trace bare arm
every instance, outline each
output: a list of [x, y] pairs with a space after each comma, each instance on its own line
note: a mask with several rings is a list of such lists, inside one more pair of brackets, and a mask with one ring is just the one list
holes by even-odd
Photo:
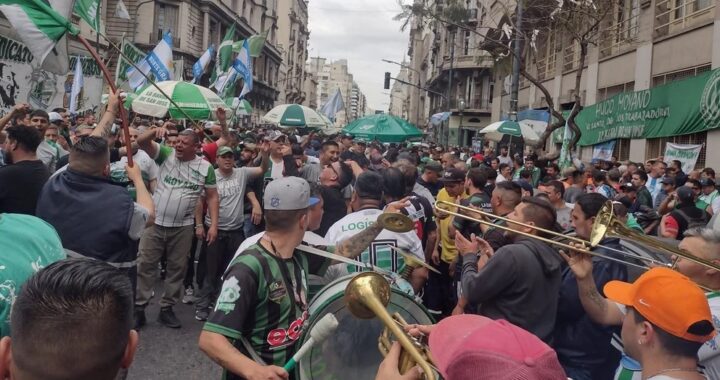
[[113, 93], [111, 90], [110, 92], [107, 105], [106, 110], [101, 119], [98, 123], [96, 128], [93, 131], [91, 135], [106, 138], [110, 135], [112, 126], [115, 120], [119, 105], [119, 97], [118, 93]]
[[595, 322], [602, 325], [618, 326], [623, 323], [624, 316], [619, 307], [614, 303], [603, 297], [597, 289], [591, 273], [589, 276], [583, 279], [578, 279], [578, 294], [584, 309], [590, 318]]
[[[262, 366], [244, 355], [233, 346], [225, 336], [215, 333], [207, 331], [202, 331], [200, 335], [198, 344], [201, 350], [210, 358], [219, 365], [230, 372], [249, 379], [261, 378], [266, 379], [287, 379], [287, 373], [281, 368], [273, 366]], [[263, 375], [266, 377], [258, 377]]]
[[251, 190], [246, 193], [246, 196], [252, 206], [251, 215], [251, 221], [254, 225], [258, 225], [261, 223], [263, 214], [261, 205], [256, 196], [255, 192]]
[[155, 216], [155, 211], [153, 199], [144, 183], [139, 166], [135, 165], [132, 167], [126, 165], [126, 170], [129, 178], [133, 183], [136, 189], [137, 204], [139, 204], [148, 210], [148, 217], [145, 226], [148, 227], [154, 224]]
[[155, 159], [158, 153], [159, 145], [153, 141], [157, 137], [164, 137], [167, 130], [163, 128], [158, 128], [156, 129], [152, 129], [147, 131], [138, 137], [137, 142], [138, 147], [147, 153], [151, 158]]
[[261, 149], [261, 162], [259, 167], [252, 168], [251, 176], [256, 177], [262, 175], [268, 171], [270, 161], [269, 156], [269, 144], [263, 141]]
[[10, 122], [14, 116], [21, 112], [27, 113], [30, 109], [30, 105], [26, 103], [18, 103], [8, 112], [0, 118], [0, 133]]
[[206, 199], [211, 222], [208, 230], [208, 234], [207, 238], [208, 242], [208, 245], [212, 244], [215, 240], [217, 236], [218, 225], [219, 211], [219, 194], [217, 188], [206, 188]]
[[336, 245], [336, 253], [342, 256], [350, 258], [357, 258], [361, 253], [366, 250], [384, 228], [377, 223], [373, 223], [371, 226], [347, 239], [342, 241]]

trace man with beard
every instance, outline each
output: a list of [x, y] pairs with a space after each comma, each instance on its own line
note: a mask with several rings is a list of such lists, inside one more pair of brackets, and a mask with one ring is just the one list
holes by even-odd
[[562, 259], [549, 245], [516, 232], [522, 232], [527, 235], [541, 235], [533, 226], [550, 230], [554, 226], [556, 215], [554, 209], [546, 200], [526, 196], [508, 216], [510, 220], [520, 222], [530, 226], [509, 223], [508, 227], [513, 231], [506, 234], [512, 243], [502, 247], [496, 253], [487, 242], [474, 236], [467, 239], [457, 232], [455, 241], [459, 253], [462, 257], [462, 293], [471, 304], [479, 304], [478, 313], [492, 319], [504, 319], [534, 334], [546, 343], [551, 341], [556, 315], [561, 279], [561, 269]]
[[[37, 148], [36, 153], [38, 157], [48, 168], [51, 173], [57, 169], [57, 163], [60, 158], [68, 155], [68, 152], [58, 146], [54, 146], [43, 140]], [[48, 113], [42, 110], [34, 110], [30, 115], [30, 126], [38, 130], [44, 137], [45, 131], [49, 125], [49, 117]]]
[[36, 130], [22, 126], [13, 126], [6, 129], [7, 137], [4, 146], [4, 151], [6, 166], [0, 167], [0, 213], [17, 213], [35, 215], [37, 201], [43, 186], [48, 179], [50, 174], [43, 162], [38, 159], [35, 152], [42, 138]]
[[316, 232], [321, 236], [325, 236], [331, 226], [347, 214], [347, 208], [343, 191], [344, 188], [349, 185], [353, 177], [353, 170], [349, 165], [342, 162], [334, 162], [323, 169], [320, 175], [319, 181], [320, 183], [319, 190], [322, 195], [324, 203], [324, 215], [320, 227]]

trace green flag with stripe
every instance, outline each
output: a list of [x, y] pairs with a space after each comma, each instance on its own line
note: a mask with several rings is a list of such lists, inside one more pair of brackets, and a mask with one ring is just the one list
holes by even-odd
[[73, 12], [84, 20], [96, 31], [100, 31], [100, 14], [101, 0], [76, 0], [74, 7]]
[[48, 71], [58, 74], [67, 74], [69, 70], [69, 62], [67, 54], [67, 43], [64, 39], [66, 31], [76, 36], [80, 30], [71, 24], [69, 18], [73, 3], [71, 0], [0, 0], [0, 10], [10, 22], [16, 32], [37, 60], [37, 65]]
[[213, 87], [218, 78], [224, 73], [226, 73], [232, 64], [233, 54], [233, 43], [235, 36], [235, 25], [233, 24], [227, 32], [223, 40], [217, 49], [215, 67], [210, 82]]

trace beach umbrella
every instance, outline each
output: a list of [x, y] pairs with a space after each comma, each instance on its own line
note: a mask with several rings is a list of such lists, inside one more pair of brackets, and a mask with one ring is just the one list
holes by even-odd
[[384, 114], [377, 114], [364, 117], [356, 120], [347, 125], [343, 130], [344, 133], [349, 133], [355, 137], [370, 141], [375, 140], [382, 142], [401, 142], [412, 139], [421, 139], [424, 133], [404, 119], [392, 115]]
[[284, 104], [275, 107], [262, 117], [262, 122], [270, 124], [274, 124], [280, 127], [313, 128], [323, 128], [328, 125], [318, 112], [308, 107], [297, 104]]
[[485, 136], [483, 137], [488, 140], [499, 142], [505, 134], [514, 137], [522, 138], [526, 144], [532, 144], [539, 141], [539, 137], [530, 124], [523, 121], [516, 122], [514, 121], [506, 120], [492, 123], [481, 130], [478, 133]]
[[172, 119], [182, 119], [205, 120], [214, 119], [216, 109], [223, 108], [228, 116], [233, 110], [216, 94], [207, 88], [184, 81], [162, 81], [156, 85], [176, 103], [172, 104], [155, 86], [149, 86], [140, 92], [132, 102], [132, 110], [138, 114], [161, 118], [169, 115]]

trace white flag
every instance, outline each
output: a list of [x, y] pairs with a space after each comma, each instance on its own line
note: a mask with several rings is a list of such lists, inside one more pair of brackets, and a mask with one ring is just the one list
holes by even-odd
[[76, 114], [78, 106], [79, 100], [79, 96], [84, 83], [82, 68], [81, 58], [77, 56], [76, 61], [74, 76], [72, 85], [71, 89], [69, 111], [72, 114]]
[[122, 0], [118, 0], [118, 1], [115, 12], [115, 16], [122, 19], [129, 20], [130, 20], [130, 16], [128, 11], [125, 5]]

